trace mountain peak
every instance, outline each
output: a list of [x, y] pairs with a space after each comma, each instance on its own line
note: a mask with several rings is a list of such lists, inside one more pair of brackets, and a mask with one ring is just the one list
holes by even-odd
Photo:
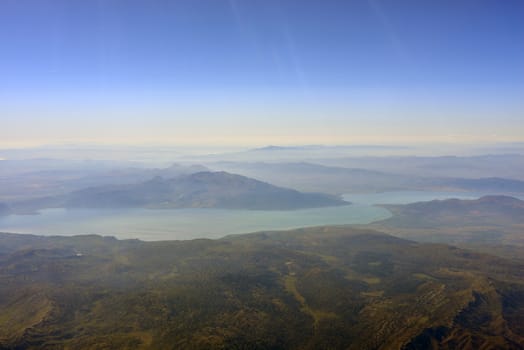
[[317, 193], [303, 193], [292, 189], [274, 186], [268, 183], [244, 176], [221, 171], [215, 172], [203, 171], [167, 179], [161, 176], [156, 176], [147, 181], [141, 183], [128, 185], [113, 185], [87, 188], [60, 197], [46, 198], [29, 203], [35, 210], [52, 207], [81, 208], [124, 208], [128, 207], [143, 208], [214, 208], [264, 210], [286, 210], [346, 205], [350, 204], [335, 196]]

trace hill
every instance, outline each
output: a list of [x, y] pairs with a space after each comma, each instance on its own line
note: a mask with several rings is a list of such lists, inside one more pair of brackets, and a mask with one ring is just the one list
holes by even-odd
[[420, 202], [403, 205], [381, 205], [394, 213], [393, 217], [386, 220], [382, 223], [389, 225], [408, 228], [411, 227], [430, 228], [433, 226], [456, 226], [494, 224], [506, 225], [513, 224], [524, 223], [524, 201], [508, 196], [485, 196], [475, 200], [464, 200], [456, 199], [436, 200], [425, 202]]
[[524, 181], [524, 155], [520, 154], [486, 154], [475, 156], [438, 156], [434, 157], [416, 156], [390, 156], [368, 157], [354, 157], [336, 158], [332, 156], [314, 159], [315, 163], [331, 166], [335, 166], [353, 168], [362, 168], [384, 172], [429, 178], [470, 178], [468, 179], [497, 177], [520, 180]]
[[[293, 188], [298, 190], [339, 194], [361, 192], [382, 192], [402, 190], [462, 191], [511, 194], [524, 193], [524, 181], [512, 179], [494, 177], [480, 178], [469, 178], [422, 176], [416, 176], [416, 171], [411, 174], [404, 174], [371, 170], [367, 168], [327, 166], [309, 162], [214, 162], [206, 165], [213, 169], [231, 172], [254, 178], [280, 186]], [[367, 167], [371, 165], [362, 161]]]
[[259, 179], [279, 186], [290, 187], [302, 191], [324, 192], [335, 194], [340, 194], [354, 192], [365, 192], [388, 191], [412, 188], [422, 180], [415, 178], [357, 168], [346, 168], [322, 165], [306, 162], [282, 162], [278, 163], [252, 162], [217, 162], [207, 164], [210, 168], [227, 171]]
[[490, 178], [468, 179], [450, 179], [446, 182], [447, 181], [441, 181], [446, 185], [451, 187], [455, 187], [459, 189], [478, 191], [489, 191], [499, 193], [524, 193], [524, 181], [511, 179], [507, 179], [495, 177], [488, 177]]
[[370, 227], [403, 237], [420, 241], [440, 242], [451, 244], [462, 244], [467, 243], [469, 247], [479, 248], [494, 252], [497, 245], [504, 245], [503, 254], [509, 250], [513, 251], [515, 246], [524, 247], [524, 238], [522, 234], [524, 226], [524, 201], [508, 196], [485, 196], [475, 200], [461, 200], [457, 199], [437, 200], [400, 205], [380, 205], [391, 211], [393, 216], [385, 220], [371, 224]]
[[488, 348], [521, 349], [524, 345], [524, 265], [487, 255], [442, 245], [416, 243], [368, 230], [340, 227], [319, 227], [281, 232], [267, 232], [208, 240], [158, 242], [124, 241], [98, 236], [52, 237], [0, 234], [0, 349], [123, 349], [249, 349], [419, 349], [456, 348], [469, 349]]
[[148, 165], [131, 162], [103, 161], [84, 161], [50, 160], [40, 159], [42, 160], [21, 160], [3, 161], [0, 177], [0, 201], [19, 201], [51, 196], [64, 195], [71, 192], [89, 187], [95, 187], [107, 185], [115, 185], [134, 184], [146, 181], [157, 176], [171, 178], [209, 170], [201, 165], [189, 165], [173, 164], [166, 168], [149, 168]]
[[330, 206], [345, 205], [350, 204], [334, 196], [315, 193], [303, 193], [293, 190], [274, 186], [266, 183], [242, 176], [223, 172], [200, 172], [169, 179], [158, 177], [138, 184], [91, 187], [62, 196], [46, 198], [13, 204], [14, 210], [35, 210], [48, 207], [83, 208], [121, 208], [130, 207], [153, 208], [221, 208], [263, 210], [284, 210]]

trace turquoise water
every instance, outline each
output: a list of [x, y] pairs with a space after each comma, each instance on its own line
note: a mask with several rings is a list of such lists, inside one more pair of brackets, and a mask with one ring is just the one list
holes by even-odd
[[66, 235], [89, 234], [111, 235], [121, 239], [134, 238], [145, 240], [180, 240], [200, 238], [218, 238], [230, 234], [235, 234], [266, 230], [287, 229], [302, 227], [323, 225], [364, 224], [387, 218], [391, 215], [386, 209], [372, 206], [377, 203], [390, 204], [448, 198], [478, 198], [480, 194], [435, 192], [403, 191], [361, 195], [346, 194], [344, 198], [354, 203], [348, 206], [286, 211], [264, 211], [209, 209], [173, 209], [159, 210], [137, 209], [50, 209], [41, 211], [40, 215], [14, 215], [0, 218], [0, 232], [29, 233], [43, 235]]
[[105, 210], [91, 209], [52, 209], [44, 210], [38, 215], [25, 216], [17, 215], [0, 218], [0, 232], [30, 233], [44, 235], [59, 235], [92, 234], [110, 235], [120, 238], [138, 238], [144, 240], [176, 240], [200, 238], [218, 238], [226, 235], [266, 230], [283, 229], [330, 224], [348, 224], [367, 223], [389, 217], [389, 212], [385, 209], [363, 205], [350, 205], [350, 206], [288, 211], [260, 211], [209, 209], [184, 209], [162, 210], [134, 209]]
[[418, 191], [392, 191], [390, 192], [363, 194], [346, 194], [342, 197], [348, 201], [365, 205], [382, 204], [404, 204], [416, 202], [427, 201], [438, 199], [440, 200], [452, 198], [465, 199], [476, 199], [485, 195], [488, 193], [472, 192], [440, 192]]

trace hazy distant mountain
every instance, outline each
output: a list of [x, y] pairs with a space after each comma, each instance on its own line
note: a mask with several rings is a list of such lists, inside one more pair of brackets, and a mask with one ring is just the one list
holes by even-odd
[[426, 177], [404, 174], [387, 173], [381, 171], [359, 168], [349, 168], [323, 165], [307, 162], [289, 162], [277, 163], [255, 162], [218, 162], [207, 164], [210, 168], [232, 172], [259, 179], [276, 185], [293, 188], [302, 191], [324, 192], [336, 194], [358, 192], [379, 192], [401, 190], [419, 190], [474, 191], [505, 194], [524, 193], [524, 181], [500, 178], [485, 178], [475, 179], [444, 177]]
[[414, 187], [421, 180], [403, 175], [388, 174], [382, 172], [364, 169], [327, 166], [306, 162], [291, 162], [277, 163], [255, 162], [218, 162], [208, 164], [212, 169], [228, 171], [259, 179], [280, 186], [293, 188], [301, 191], [324, 192], [338, 194], [352, 192], [371, 192], [407, 189]]
[[10, 209], [8, 205], [4, 203], [0, 203], [0, 216], [7, 215], [10, 213]]
[[421, 244], [372, 231], [343, 227], [318, 227], [314, 228], [231, 236], [218, 240], [145, 242], [96, 236], [58, 237], [0, 234], [0, 349], [349, 349], [522, 349], [524, 345], [524, 263], [439, 244]]
[[200, 165], [183, 165], [175, 163], [166, 168], [140, 168], [134, 167], [120, 168], [90, 176], [77, 179], [74, 182], [75, 186], [84, 185], [81, 187], [106, 185], [127, 184], [133, 184], [146, 181], [157, 176], [165, 178], [172, 178], [191, 174], [199, 172], [210, 171], [207, 167]]
[[92, 187], [73, 192], [65, 196], [46, 198], [24, 203], [17, 208], [21, 209], [33, 207], [33, 209], [48, 207], [85, 208], [112, 208], [131, 207], [154, 208], [225, 208], [271, 210], [281, 210], [330, 206], [345, 205], [350, 204], [332, 195], [313, 193], [302, 193], [294, 190], [278, 187], [259, 181], [242, 176], [223, 172], [200, 172], [170, 179], [159, 177], [138, 184]]
[[348, 150], [346, 151], [355, 150], [388, 150], [411, 149], [407, 146], [378, 145], [365, 145], [367, 144], [359, 145], [326, 145], [312, 144], [310, 145], [286, 146], [270, 145], [258, 148], [252, 149], [248, 151], [255, 151], [259, 152], [264, 151], [300, 151], [311, 150], [315, 151], [319, 150], [328, 152], [335, 150]]
[[430, 227], [434, 225], [443, 226], [464, 226], [470, 224], [480, 225], [489, 224], [491, 225], [499, 223], [503, 224], [524, 223], [524, 201], [508, 196], [485, 196], [475, 200], [462, 200], [456, 199], [436, 200], [425, 202], [420, 202], [403, 205], [383, 205], [388, 209], [393, 212], [394, 216], [383, 223], [393, 224], [405, 227]]
[[524, 180], [524, 155], [520, 154], [503, 154], [499, 155], [461, 156], [441, 156], [437, 157], [403, 156], [359, 157], [337, 157], [331, 156], [317, 157], [309, 161], [329, 166], [345, 167], [350, 168], [360, 168], [404, 175], [437, 178], [441, 177], [454, 178], [485, 178], [494, 177]]
[[174, 164], [166, 168], [148, 168], [143, 164], [132, 162], [49, 160], [24, 160], [2, 161], [0, 176], [0, 201], [9, 201], [51, 196], [63, 195], [70, 192], [88, 187], [92, 187], [104, 185], [127, 184], [132, 184], [146, 181], [156, 176], [168, 178], [209, 170], [205, 167], [200, 165], [188, 165]]
[[437, 242], [460, 245], [465, 247], [478, 249], [506, 257], [510, 255], [523, 259], [524, 237], [522, 229], [524, 225], [524, 201], [508, 196], [485, 196], [475, 200], [461, 200], [457, 199], [437, 200], [400, 205], [382, 205], [394, 214], [391, 218], [368, 225], [370, 227], [402, 237], [425, 242]]
[[309, 145], [283, 146], [275, 145], [271, 145], [243, 150], [234, 150], [224, 153], [214, 152], [206, 154], [182, 156], [175, 158], [179, 161], [188, 161], [201, 163], [223, 161], [234, 161], [251, 162], [255, 161], [268, 162], [292, 162], [311, 161], [315, 159], [336, 158], [342, 157], [396, 154], [414, 153], [414, 148], [407, 146], [365, 145], [318, 145], [313, 144]]
[[442, 180], [443, 184], [460, 189], [476, 191], [488, 191], [498, 193], [524, 193], [524, 181], [520, 180], [500, 178], [498, 177], [488, 177], [490, 178], [468, 179], [459, 178], [457, 179], [448, 179]]
[[308, 146], [295, 147], [289, 146], [282, 146], [268, 145], [268, 146], [257, 148], [255, 148], [248, 151], [253, 152], [258, 152], [273, 151], [277, 151], [296, 150], [304, 149]]

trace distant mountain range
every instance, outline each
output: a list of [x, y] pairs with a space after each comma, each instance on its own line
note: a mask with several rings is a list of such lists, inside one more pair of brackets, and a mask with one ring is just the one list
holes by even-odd
[[524, 181], [515, 179], [509, 179], [497, 177], [475, 178], [435, 177], [427, 177], [404, 174], [392, 173], [362, 168], [353, 168], [334, 166], [329, 166], [308, 162], [217, 162], [207, 164], [211, 168], [217, 170], [223, 170], [259, 179], [279, 186], [290, 187], [302, 191], [325, 192], [335, 194], [358, 192], [378, 192], [404, 190], [417, 190], [474, 191], [503, 194], [524, 193]]
[[316, 150], [344, 150], [367, 149], [380, 149], [389, 150], [408, 149], [411, 147], [405, 146], [379, 145], [361, 144], [363, 145], [330, 145], [313, 144], [309, 145], [286, 146], [272, 145], [268, 145], [263, 147], [255, 148], [249, 150], [250, 152], [279, 151], [293, 151]]
[[495, 177], [490, 177], [486, 178], [470, 179], [461, 178], [440, 180], [443, 184], [452, 187], [465, 190], [478, 191], [489, 191], [507, 193], [524, 193], [524, 181], [520, 180]]
[[501, 154], [497, 155], [463, 156], [443, 156], [435, 157], [413, 156], [392, 156], [370, 157], [359, 157], [355, 156], [347, 157], [338, 157], [332, 156], [318, 157], [314, 159], [310, 157], [309, 161], [319, 164], [350, 168], [360, 168], [384, 172], [429, 178], [488, 178], [495, 177], [509, 179], [524, 180], [524, 154]]
[[28, 212], [40, 209], [56, 207], [73, 208], [124, 208], [128, 207], [147, 208], [218, 208], [264, 210], [284, 210], [345, 205], [350, 204], [335, 196], [317, 193], [304, 193], [294, 190], [275, 186], [243, 176], [222, 172], [200, 172], [168, 179], [158, 176], [148, 181], [136, 184], [114, 185], [91, 187], [64, 195], [37, 199], [12, 204], [15, 212]]

